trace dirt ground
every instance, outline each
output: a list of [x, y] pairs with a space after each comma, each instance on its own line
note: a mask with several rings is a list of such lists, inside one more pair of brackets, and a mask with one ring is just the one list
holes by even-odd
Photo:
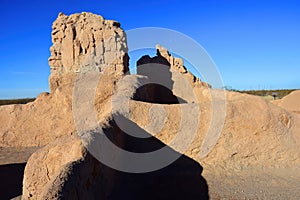
[[0, 148], [0, 199], [3, 200], [11, 199], [20, 196], [22, 193], [22, 184], [25, 166], [28, 159], [31, 154], [39, 148], [35, 147], [31, 147], [29, 148]]
[[[228, 199], [232, 200], [249, 199], [274, 199], [272, 200], [300, 199], [300, 174], [295, 173], [295, 171], [300, 171], [300, 169], [292, 168], [294, 169], [283, 169], [281, 168], [273, 171], [265, 171], [262, 169], [244, 169], [240, 171], [234, 171], [230, 172], [226, 171], [222, 171], [222, 169], [214, 169], [207, 171], [204, 168], [203, 175], [207, 182], [209, 187], [209, 195], [211, 200], [223, 200]], [[4, 148], [0, 149], [0, 188], [1, 199], [10, 199], [21, 195], [22, 189], [22, 182], [25, 165], [28, 158], [37, 148], [36, 146], [31, 148]]]
[[209, 186], [209, 193], [210, 199], [215, 200], [228, 199], [232, 200], [249, 199], [264, 199], [281, 200], [285, 200], [289, 199], [292, 200], [296, 200], [300, 199], [300, 174], [295, 173], [295, 169], [280, 169], [269, 172], [261, 170], [260, 171], [251, 169], [249, 169], [239, 172], [228, 174], [223, 174], [219, 171], [217, 176], [214, 174], [203, 174]]
[[0, 148], [0, 165], [12, 164], [21, 163], [26, 163], [31, 154], [35, 152], [39, 147], [27, 147], [25, 148]]

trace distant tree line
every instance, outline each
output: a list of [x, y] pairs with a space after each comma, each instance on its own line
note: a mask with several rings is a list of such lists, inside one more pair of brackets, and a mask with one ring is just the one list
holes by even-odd
[[[233, 91], [242, 93], [246, 93], [251, 95], [262, 96], [275, 96], [276, 94], [276, 99], [280, 99], [287, 95], [296, 90], [297, 89], [288, 89], [270, 90], [239, 90], [233, 89], [230, 87], [224, 87], [222, 88], [229, 91]], [[32, 102], [37, 98], [25, 98], [23, 99], [14, 99], [4, 100], [0, 100], [0, 106], [4, 105], [17, 104], [26, 104], [30, 102]]]
[[225, 86], [225, 87], [222, 88], [229, 91], [241, 92], [239, 93], [244, 93], [252, 95], [261, 96], [276, 96], [276, 99], [280, 99], [287, 95], [296, 90], [297, 89], [286, 89], [268, 90], [239, 90], [233, 89], [230, 87]]
[[26, 98], [22, 99], [14, 99], [4, 100], [0, 100], [0, 106], [4, 105], [17, 104], [25, 104], [31, 102], [32, 102], [36, 99], [34, 98]]
[[260, 96], [274, 96], [274, 93], [278, 99], [280, 99], [287, 95], [296, 90], [297, 89], [282, 89], [280, 90], [252, 90], [244, 91], [240, 91], [238, 92], [244, 93]]

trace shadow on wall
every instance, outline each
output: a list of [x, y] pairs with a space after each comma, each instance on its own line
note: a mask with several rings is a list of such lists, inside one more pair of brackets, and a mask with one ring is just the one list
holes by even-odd
[[[125, 193], [126, 199], [193, 199], [208, 199], [208, 187], [206, 181], [201, 175], [203, 170], [202, 166], [192, 159], [184, 155], [181, 155], [170, 147], [168, 147], [169, 153], [164, 157], [171, 157], [178, 156], [179, 158], [174, 162], [165, 168], [152, 172], [135, 174], [131, 173], [117, 172], [119, 179], [118, 183], [112, 193], [113, 199], [121, 199]], [[143, 137], [149, 137], [147, 138], [141, 138], [133, 137], [121, 131], [120, 131], [125, 139], [125, 145], [124, 149], [128, 151], [137, 153], [150, 152], [166, 147], [166, 145], [156, 138], [152, 136], [133, 122], [125, 118], [118, 116], [121, 122], [123, 127], [134, 126], [138, 129], [137, 132]], [[112, 133], [108, 133], [108, 137]], [[113, 124], [113, 126], [119, 128]]]
[[[165, 168], [153, 172], [143, 173], [131, 173], [123, 172], [110, 168], [96, 160], [91, 154], [88, 154], [86, 159], [72, 167], [72, 171], [66, 179], [66, 182], [60, 191], [64, 191], [60, 195], [65, 199], [71, 199], [75, 197], [79, 199], [103, 199], [116, 200], [123, 199], [134, 200], [173, 199], [171, 200], [180, 199], [194, 200], [209, 199], [208, 192], [208, 187], [206, 181], [202, 176], [203, 168], [194, 160], [184, 155], [181, 155], [168, 146], [170, 155], [164, 155], [167, 157], [177, 155], [181, 157]], [[122, 123], [122, 126], [136, 126], [135, 128], [142, 136], [149, 135], [148, 139], [142, 139], [130, 136], [119, 129], [114, 120], [110, 122], [111, 128], [105, 129], [105, 134], [114, 144], [132, 152], [147, 152], [156, 150], [166, 146], [166, 145], [139, 127], [133, 122], [125, 118], [118, 116]], [[124, 158], [117, 157], [124, 162], [133, 162]], [[99, 152], [108, 154], [110, 152]], [[118, 137], [116, 140], [116, 134]]]
[[152, 58], [147, 55], [141, 57], [137, 62], [137, 74], [147, 76], [149, 79], [150, 83], [142, 86], [138, 88], [133, 98], [134, 100], [152, 103], [171, 104], [186, 103], [186, 101], [174, 95], [172, 91], [174, 83], [172, 79], [172, 74], [170, 70], [170, 64], [166, 58], [162, 57], [158, 51], [156, 56]]
[[20, 164], [15, 164], [1, 165], [0, 168], [0, 199], [3, 200], [8, 200], [18, 196], [22, 195], [22, 184], [24, 172], [25, 167], [26, 163], [22, 163]]

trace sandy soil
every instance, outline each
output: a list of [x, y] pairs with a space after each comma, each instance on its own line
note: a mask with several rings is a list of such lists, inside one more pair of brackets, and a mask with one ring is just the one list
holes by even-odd
[[28, 147], [24, 148], [24, 147], [22, 148], [0, 148], [0, 165], [12, 164], [21, 163], [26, 163], [31, 154], [35, 152], [39, 147]]
[[22, 193], [22, 184], [24, 172], [24, 169], [27, 161], [31, 154], [39, 148], [37, 147], [31, 147], [27, 148], [0, 148], [0, 199], [10, 199], [15, 198], [21, 195]]
[[291, 111], [295, 113], [300, 114], [300, 90], [297, 90], [293, 92], [281, 99], [273, 101], [274, 104], [279, 106], [289, 111]]
[[209, 186], [209, 193], [210, 199], [214, 200], [225, 199], [261, 199], [284, 200], [288, 199], [292, 200], [296, 200], [300, 199], [300, 174], [295, 173], [295, 169], [280, 169], [272, 171], [256, 170], [250, 169], [246, 169], [241, 172], [237, 172], [230, 174], [226, 173], [222, 174], [220, 170], [220, 174], [216, 176], [216, 174], [204, 174]]

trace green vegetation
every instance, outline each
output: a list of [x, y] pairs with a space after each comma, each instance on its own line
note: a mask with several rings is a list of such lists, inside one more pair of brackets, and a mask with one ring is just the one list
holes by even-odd
[[280, 99], [287, 95], [296, 90], [297, 89], [282, 89], [278, 90], [248, 90], [242, 91], [234, 90], [234, 91], [242, 93], [245, 93], [253, 95], [261, 96], [265, 97], [263, 96], [271, 96], [276, 95], [276, 99]]
[[16, 99], [4, 100], [0, 100], [0, 106], [4, 105], [17, 104], [25, 104], [31, 102], [32, 102], [36, 99], [34, 98], [27, 98], [23, 99]]
[[[240, 92], [241, 93], [245, 93], [258, 96], [267, 97], [271, 97], [276, 94], [276, 99], [280, 99], [287, 95], [296, 90], [297, 89], [289, 89], [271, 90], [242, 90], [244, 91], [239, 90], [224, 88], [230, 91]], [[25, 104], [31, 102], [32, 102], [37, 98], [27, 98], [23, 99], [14, 99], [4, 100], [0, 100], [0, 106], [14, 104]]]

